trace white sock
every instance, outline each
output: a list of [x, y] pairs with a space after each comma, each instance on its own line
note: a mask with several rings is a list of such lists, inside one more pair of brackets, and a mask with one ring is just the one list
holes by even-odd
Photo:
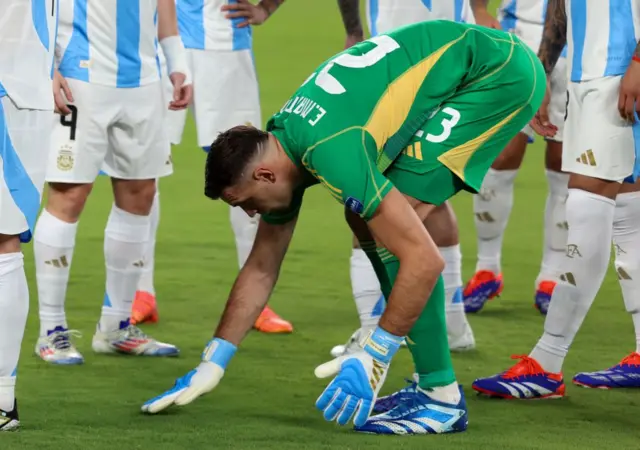
[[418, 387], [419, 390], [433, 399], [440, 402], [456, 405], [460, 402], [461, 396], [457, 381], [445, 386], [433, 388], [428, 390], [424, 389]]
[[361, 328], [371, 328], [376, 326], [383, 311], [385, 306], [385, 302], [381, 292], [380, 285], [372, 265], [365, 253], [362, 249], [353, 249], [350, 261], [350, 273], [353, 295], [360, 320]]
[[632, 318], [634, 327], [636, 343], [636, 352], [640, 354], [640, 312], [637, 312], [632, 314]]
[[439, 247], [439, 250], [445, 262], [445, 267], [442, 274], [445, 290], [446, 302], [445, 306], [447, 326], [447, 330], [451, 335], [458, 336], [462, 334], [466, 331], [467, 323], [462, 295], [461, 262], [460, 244], [448, 247]]
[[562, 266], [560, 281], [554, 290], [545, 323], [543, 335], [530, 355], [539, 362], [546, 371], [557, 373], [561, 371], [564, 359], [573, 340], [595, 298], [607, 271], [610, 255], [610, 246], [615, 208], [615, 202], [610, 199], [578, 189], [570, 189], [566, 205], [566, 216], [569, 228], [568, 233], [566, 254]]
[[104, 250], [106, 268], [106, 292], [99, 325], [99, 329], [104, 332], [119, 330], [121, 323], [129, 320], [131, 308], [144, 263], [144, 257], [148, 242], [149, 232], [149, 216], [143, 216], [132, 214], [120, 209], [114, 203], [105, 229]]
[[74, 249], [78, 223], [68, 223], [57, 218], [43, 208], [36, 225], [34, 236], [34, 250], [38, 296], [40, 324], [40, 336], [44, 336], [58, 327], [68, 328], [65, 313], [65, 300]]
[[640, 192], [620, 193], [616, 199], [616, 205], [613, 226], [613, 241], [615, 252], [615, 266], [621, 288], [626, 309], [632, 316], [634, 323], [637, 351], [640, 351]]
[[29, 292], [24, 269], [22, 253], [0, 254], [0, 410], [9, 411], [13, 409], [15, 394], [15, 385], [17, 366], [29, 308]]
[[505, 170], [499, 171], [490, 168], [482, 184], [481, 191], [473, 197], [475, 219], [478, 241], [478, 258], [475, 271], [484, 270], [489, 270], [497, 274], [501, 271], [501, 251], [504, 232], [512, 209], [514, 184], [517, 170]]
[[239, 265], [240, 269], [243, 267], [251, 251], [255, 238], [260, 217], [257, 215], [252, 218], [247, 215], [241, 207], [232, 207], [230, 210], [230, 219], [235, 238]]
[[155, 296], [154, 278], [156, 237], [160, 218], [160, 207], [159, 192], [157, 189], [149, 216], [150, 225], [149, 238], [145, 253], [144, 261], [144, 265], [137, 290], [147, 292]]
[[567, 226], [565, 210], [565, 205], [568, 193], [568, 184], [569, 174], [553, 171], [547, 169], [546, 174], [549, 186], [547, 198], [545, 206], [544, 223], [544, 238], [543, 255], [540, 272], [536, 281], [536, 286], [542, 281], [549, 280], [556, 282], [561, 273], [561, 265], [565, 254], [567, 234]]

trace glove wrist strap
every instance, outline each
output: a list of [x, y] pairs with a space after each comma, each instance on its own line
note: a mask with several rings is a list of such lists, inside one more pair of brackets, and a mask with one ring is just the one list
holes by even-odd
[[363, 345], [364, 350], [374, 358], [384, 363], [388, 364], [399, 348], [404, 338], [405, 337], [396, 336], [386, 331], [378, 326], [367, 338], [364, 342]]
[[202, 356], [202, 361], [211, 362], [219, 366], [225, 370], [229, 362], [234, 355], [237, 349], [237, 347], [231, 343], [221, 338], [213, 338], [207, 345], [204, 350]]

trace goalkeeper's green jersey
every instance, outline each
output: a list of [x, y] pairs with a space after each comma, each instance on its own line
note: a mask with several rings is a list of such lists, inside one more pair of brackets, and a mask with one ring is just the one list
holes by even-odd
[[[304, 185], [299, 187], [288, 210], [263, 215], [264, 220], [271, 223], [282, 223], [294, 218], [300, 207], [304, 189], [320, 182], [337, 199], [366, 220], [371, 218], [382, 199], [392, 186], [385, 174], [421, 127], [438, 112], [439, 108], [460, 91], [487, 90], [485, 81], [502, 70], [523, 45], [513, 36], [498, 30], [446, 21], [431, 21], [403, 27], [355, 45], [320, 65], [276, 114], [267, 122], [267, 130], [277, 138], [292, 161], [307, 172]], [[464, 181], [464, 168], [459, 175]]]

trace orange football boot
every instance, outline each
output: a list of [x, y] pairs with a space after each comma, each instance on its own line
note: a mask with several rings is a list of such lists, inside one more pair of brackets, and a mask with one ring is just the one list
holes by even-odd
[[130, 322], [133, 325], [140, 324], [146, 322], [156, 323], [159, 319], [155, 295], [145, 291], [137, 291], [132, 307]]
[[265, 306], [265, 307], [256, 321], [253, 327], [257, 330], [264, 333], [290, 333], [293, 331], [293, 327], [291, 323], [283, 319], [272, 310], [269, 306]]
[[466, 313], [474, 313], [478, 312], [485, 306], [486, 302], [500, 295], [504, 286], [502, 274], [493, 272], [488, 270], [478, 270], [465, 286], [463, 293], [463, 298]]

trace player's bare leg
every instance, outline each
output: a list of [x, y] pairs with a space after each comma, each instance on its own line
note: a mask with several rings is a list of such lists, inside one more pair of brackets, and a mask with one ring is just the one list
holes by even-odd
[[10, 431], [19, 428], [19, 420], [15, 395], [16, 373], [29, 307], [29, 295], [19, 237], [15, 235], [0, 234], [0, 431]]
[[73, 258], [78, 222], [92, 188], [93, 184], [49, 183], [47, 201], [38, 219], [34, 235], [34, 248], [40, 324], [40, 335], [34, 352], [45, 361], [56, 364], [81, 364], [84, 358], [76, 349], [71, 339], [75, 332], [68, 327], [65, 311], [65, 302], [70, 270]]
[[615, 253], [615, 266], [619, 281], [626, 310], [632, 317], [635, 333], [635, 349], [617, 364], [602, 371], [578, 373], [573, 379], [573, 383], [583, 387], [609, 389], [616, 388], [640, 387], [640, 237], [640, 181], [633, 184], [624, 184], [616, 198], [616, 204], [613, 225], [613, 241]]
[[464, 294], [465, 312], [477, 312], [481, 310], [487, 301], [499, 295], [503, 288], [503, 283], [501, 269], [501, 254], [503, 237], [513, 204], [514, 181], [518, 170], [522, 163], [529, 137], [523, 133], [518, 133], [509, 143], [494, 162], [486, 175], [479, 193], [474, 196], [474, 211], [477, 234], [478, 253], [475, 273], [471, 280], [466, 284]]
[[147, 322], [156, 323], [159, 319], [157, 307], [155, 287], [154, 283], [156, 239], [160, 216], [159, 180], [156, 180], [156, 192], [149, 216], [150, 225], [149, 230], [149, 238], [144, 257], [144, 265], [132, 307], [131, 318], [131, 324], [137, 324]]
[[[230, 208], [230, 220], [234, 234], [238, 258], [239, 269], [243, 267], [250, 254], [256, 234], [260, 216], [249, 217], [240, 207]], [[259, 331], [266, 333], [290, 333], [294, 330], [292, 324], [282, 318], [277, 314], [267, 305], [262, 312], [254, 324], [254, 328]]]
[[548, 193], [545, 206], [544, 225], [544, 240], [542, 261], [540, 271], [535, 283], [535, 306], [542, 314], [546, 314], [548, 309], [553, 290], [561, 274], [561, 265], [565, 254], [567, 234], [567, 225], [565, 211], [569, 174], [561, 172], [562, 160], [562, 142], [547, 140], [545, 163], [545, 171], [548, 183]]

